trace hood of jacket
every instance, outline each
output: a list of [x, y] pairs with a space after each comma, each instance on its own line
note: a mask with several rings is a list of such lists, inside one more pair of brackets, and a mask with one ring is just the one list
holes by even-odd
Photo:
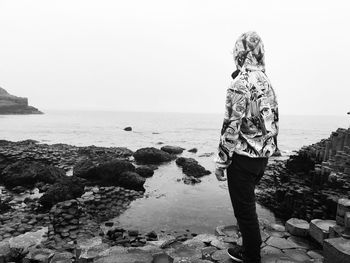
[[260, 37], [257, 33], [253, 31], [248, 32], [244, 33], [240, 36], [236, 42], [234, 47], [233, 54], [234, 60], [239, 71], [244, 72], [248, 70], [251, 71], [259, 70], [261, 71], [265, 71], [264, 48], [263, 42]]

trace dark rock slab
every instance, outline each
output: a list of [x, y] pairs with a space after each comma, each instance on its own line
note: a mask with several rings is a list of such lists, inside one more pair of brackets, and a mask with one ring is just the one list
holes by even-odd
[[135, 171], [141, 176], [145, 178], [152, 177], [154, 173], [154, 170], [151, 168], [147, 166], [139, 166], [141, 167], [137, 167]]
[[184, 148], [176, 146], [173, 146], [168, 145], [161, 147], [161, 150], [166, 152], [170, 154], [181, 154], [184, 150]]
[[81, 179], [77, 177], [73, 176], [71, 177], [67, 177], [52, 185], [49, 188], [44, 195], [40, 197], [39, 202], [42, 205], [46, 208], [50, 208], [57, 203], [60, 202], [68, 200], [77, 198], [82, 196], [84, 192], [84, 185]]
[[202, 166], [194, 159], [192, 158], [180, 157], [176, 159], [176, 164], [182, 167], [183, 172], [188, 176], [192, 176], [196, 178], [206, 175], [210, 174], [211, 172], [207, 170]]
[[7, 166], [2, 172], [2, 181], [6, 187], [10, 187], [11, 188], [17, 186], [27, 186], [32, 187], [35, 183], [40, 182], [50, 183], [50, 184], [54, 183], [59, 179], [65, 177], [65, 174], [64, 170], [55, 167], [47, 164], [35, 161], [29, 161], [21, 160]]
[[166, 152], [153, 147], [145, 147], [147, 148], [142, 148], [137, 150], [133, 155], [135, 159], [138, 163], [151, 164], [159, 164], [164, 162], [168, 162], [176, 158], [172, 155]]

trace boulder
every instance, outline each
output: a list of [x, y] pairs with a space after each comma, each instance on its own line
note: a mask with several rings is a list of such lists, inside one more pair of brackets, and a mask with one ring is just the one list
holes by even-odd
[[147, 148], [142, 148], [137, 150], [133, 155], [136, 161], [140, 163], [149, 164], [159, 164], [164, 162], [168, 162], [176, 158], [172, 155], [166, 152], [153, 147], [145, 147]]
[[32, 187], [36, 182], [55, 183], [59, 179], [65, 177], [65, 173], [64, 170], [58, 168], [47, 164], [35, 161], [29, 161], [21, 160], [7, 166], [2, 172], [2, 181], [4, 185], [11, 188], [17, 186], [27, 186]]
[[329, 236], [329, 231], [330, 227], [332, 227], [336, 225], [336, 222], [333, 220], [327, 220], [315, 219], [310, 222], [310, 227], [309, 232], [310, 230], [310, 236], [315, 240], [321, 245], [322, 245], [325, 238], [326, 240]]
[[170, 154], [181, 154], [184, 150], [184, 148], [176, 146], [173, 146], [168, 145], [161, 147], [161, 150], [166, 152]]
[[94, 162], [88, 158], [83, 158], [74, 166], [73, 171], [73, 175], [98, 183], [106, 185], [112, 184], [113, 185], [118, 185], [120, 175], [126, 171], [135, 171], [135, 167], [129, 161], [122, 159], [115, 159], [110, 161], [104, 162], [98, 163], [100, 162]]
[[124, 171], [120, 176], [119, 181], [119, 185], [129, 189], [140, 190], [144, 190], [143, 186], [146, 180], [146, 179], [139, 175], [138, 173], [130, 171]]
[[82, 158], [74, 165], [73, 170], [73, 175], [89, 180], [96, 180], [98, 176], [97, 175], [96, 166], [90, 158]]
[[197, 153], [198, 149], [196, 148], [192, 148], [188, 150], [188, 152], [195, 153]]
[[210, 174], [211, 172], [207, 170], [202, 166], [196, 160], [192, 158], [190, 158], [180, 157], [176, 159], [176, 164], [182, 167], [183, 173], [184, 173], [188, 176], [192, 176], [197, 178], [206, 175]]
[[151, 167], [145, 166], [139, 166], [141, 167], [137, 167], [135, 171], [141, 176], [145, 178], [152, 177], [154, 173], [153, 169], [149, 168]]
[[305, 237], [309, 235], [309, 224], [307, 221], [300, 219], [294, 218], [292, 218], [288, 220], [285, 225], [287, 231], [291, 234], [295, 236]]
[[48, 190], [40, 197], [39, 202], [42, 206], [46, 208], [50, 208], [57, 203], [60, 202], [81, 197], [84, 193], [84, 185], [81, 179], [77, 177], [73, 176], [71, 177], [67, 177], [54, 184], [50, 186]]
[[107, 184], [118, 185], [120, 175], [124, 172], [131, 171], [135, 171], [135, 168], [133, 164], [132, 164], [128, 161], [120, 159], [116, 159], [106, 162], [105, 162], [97, 166], [96, 170], [98, 178], [103, 184]]
[[125, 131], [132, 131], [132, 127], [128, 126], [129, 127], [125, 127], [124, 130]]

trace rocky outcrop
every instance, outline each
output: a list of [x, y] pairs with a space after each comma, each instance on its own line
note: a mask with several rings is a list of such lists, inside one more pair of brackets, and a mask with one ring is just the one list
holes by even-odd
[[43, 113], [36, 108], [28, 105], [28, 98], [18, 97], [10, 94], [4, 89], [0, 87], [0, 114], [41, 114]]
[[161, 150], [166, 152], [170, 154], [181, 154], [184, 150], [184, 148], [176, 146], [173, 146], [168, 145], [161, 147]]
[[315, 219], [336, 219], [337, 212], [338, 199], [347, 197], [350, 190], [350, 129], [339, 129], [335, 132], [333, 132], [329, 138], [308, 146], [303, 147], [295, 154], [285, 161], [281, 160], [271, 159], [268, 167], [259, 185], [260, 190], [257, 194], [257, 198], [260, 203], [274, 211], [277, 216], [284, 219], [288, 219], [292, 217], [304, 219], [308, 221]]
[[56, 183], [50, 186], [43, 196], [40, 197], [39, 202], [42, 205], [46, 208], [49, 208], [56, 204], [56, 203], [72, 199], [77, 198], [83, 195], [84, 191], [84, 185], [81, 179], [77, 177], [73, 176], [71, 177], [64, 177], [66, 178], [60, 180]]
[[162, 150], [152, 147], [145, 147], [147, 148], [142, 148], [137, 150], [133, 155], [135, 159], [138, 163], [149, 164], [159, 164], [164, 162], [168, 162], [176, 158], [172, 155]]
[[176, 164], [182, 167], [183, 173], [187, 175], [187, 176], [191, 176], [196, 178], [201, 177], [205, 175], [209, 175], [211, 172], [208, 170], [207, 170], [202, 166], [196, 160], [192, 158], [190, 158], [180, 157], [176, 159]]
[[17, 186], [32, 187], [35, 183], [40, 182], [51, 183], [49, 184], [55, 183], [58, 179], [63, 178], [65, 174], [64, 170], [58, 168], [41, 162], [32, 161], [32, 162], [21, 160], [7, 166], [2, 172], [0, 176], [1, 177], [0, 181], [7, 187], [13, 188], [13, 187]]
[[[81, 159], [74, 167], [73, 172], [75, 176], [89, 180], [91, 182], [106, 186], [115, 185], [126, 187], [126, 188], [136, 190], [144, 190], [143, 185], [145, 182], [145, 178], [137, 173], [133, 164], [127, 160], [119, 159], [99, 163], [88, 158]], [[142, 171], [145, 176], [145, 174], [149, 175], [150, 171], [145, 171], [145, 167]]]

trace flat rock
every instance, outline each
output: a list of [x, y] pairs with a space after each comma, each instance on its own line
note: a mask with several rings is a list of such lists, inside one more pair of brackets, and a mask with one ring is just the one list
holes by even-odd
[[262, 255], [279, 255], [283, 254], [282, 250], [279, 249], [268, 245], [268, 246], [263, 247], [261, 250]]
[[287, 256], [294, 260], [298, 262], [303, 262], [311, 260], [311, 259], [304, 250], [300, 249], [287, 249], [283, 251]]
[[215, 230], [215, 234], [219, 236], [225, 236], [237, 238], [239, 237], [238, 233], [239, 233], [238, 227], [234, 225], [230, 225], [226, 226], [222, 225], [223, 226], [217, 226]]
[[320, 244], [322, 245], [323, 244], [323, 240], [328, 238], [329, 236], [329, 228], [334, 226], [336, 225], [336, 221], [332, 220], [327, 220], [315, 219], [310, 222], [310, 236]]
[[323, 252], [319, 250], [311, 250], [307, 252], [308, 256], [313, 259], [317, 260], [318, 259], [322, 260], [324, 259], [323, 254]]
[[295, 218], [292, 218], [288, 220], [285, 225], [287, 231], [291, 234], [295, 236], [305, 237], [309, 235], [309, 227], [310, 227], [308, 222], [304, 220]]
[[140, 263], [150, 263], [154, 260], [151, 254], [144, 252], [139, 252], [137, 253], [129, 253], [115, 254], [108, 256], [99, 258], [94, 260], [94, 263], [133, 263], [137, 262]]
[[324, 263], [345, 263], [350, 262], [350, 241], [349, 239], [345, 239], [340, 237], [341, 238], [336, 238], [328, 239], [324, 240], [323, 250], [323, 254], [324, 258], [325, 258]]
[[230, 260], [230, 257], [228, 255], [226, 250], [219, 250], [215, 252], [211, 255], [211, 258], [216, 261], [220, 261], [221, 263], [221, 261]]
[[293, 242], [284, 238], [282, 238], [271, 236], [268, 240], [267, 238], [266, 244], [274, 247], [280, 249], [285, 249], [300, 248], [300, 246]]
[[43, 228], [37, 231], [33, 232], [28, 232], [26, 233], [9, 239], [9, 244], [11, 248], [17, 248], [22, 249], [25, 251], [27, 251], [29, 247], [38, 245], [39, 244], [45, 240], [48, 232], [48, 227], [43, 227]]
[[308, 240], [304, 238], [293, 236], [290, 237], [286, 239], [288, 240], [295, 243], [296, 244], [300, 247], [304, 249], [308, 249], [307, 250], [311, 249], [312, 246]]

